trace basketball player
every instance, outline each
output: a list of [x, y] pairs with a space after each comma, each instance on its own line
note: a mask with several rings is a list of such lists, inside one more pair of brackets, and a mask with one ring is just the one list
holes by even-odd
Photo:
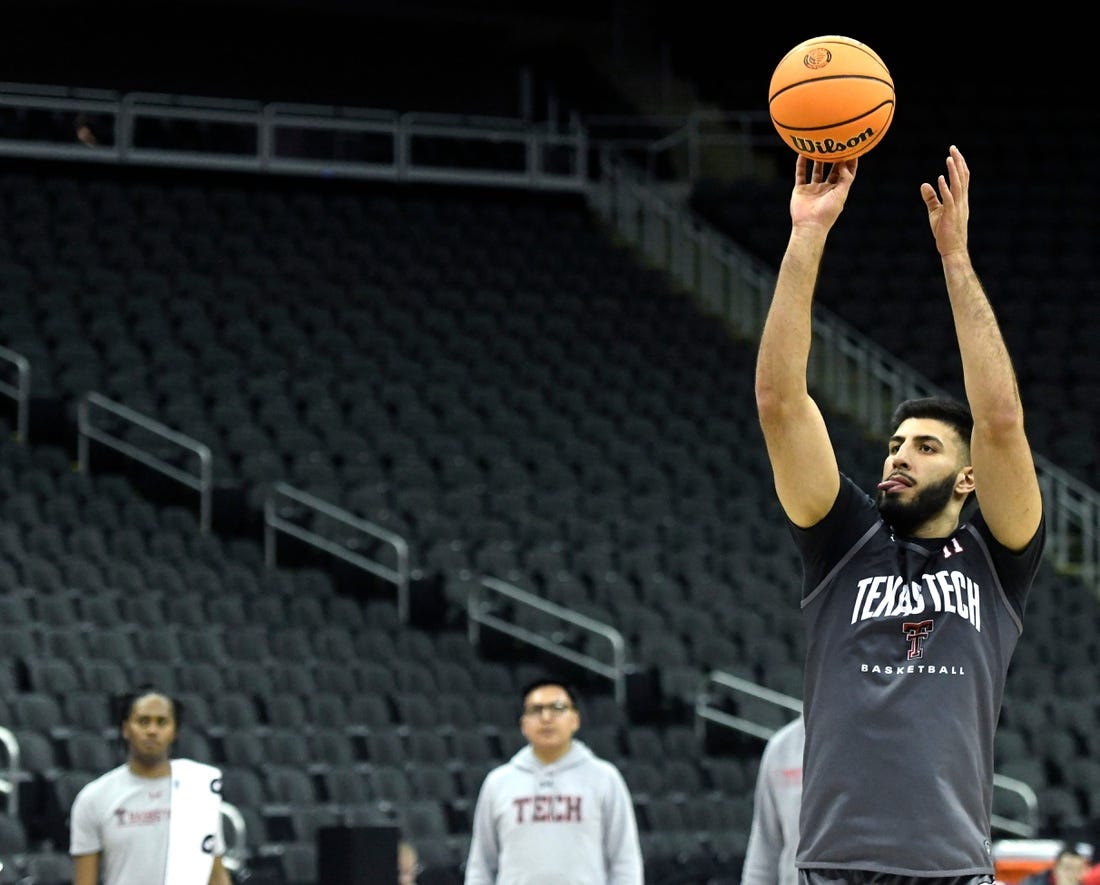
[[486, 774], [475, 807], [471, 843], [466, 868], [465, 885], [489, 885], [511, 883], [554, 883], [558, 885], [642, 885], [643, 863], [632, 799], [621, 773], [609, 762], [599, 758], [575, 736], [581, 721], [574, 692], [563, 682], [546, 679], [531, 683], [522, 691], [521, 731], [529, 743], [506, 762]]
[[[230, 885], [230, 877], [222, 862], [225, 846], [221, 827], [220, 792], [211, 796], [212, 789], [220, 790], [220, 772], [213, 767], [186, 760], [171, 761], [170, 752], [178, 730], [177, 707], [172, 697], [145, 687], [123, 699], [120, 732], [128, 748], [127, 761], [87, 784], [77, 795], [72, 805], [70, 853], [73, 857], [73, 885], [219, 885]], [[169, 851], [171, 834], [180, 832], [179, 846]], [[188, 806], [185, 800], [193, 794], [198, 797]]]
[[[799, 156], [790, 203], [791, 229], [759, 347], [756, 375], [756, 403], [779, 498], [805, 569], [801, 605], [807, 636], [804, 706], [806, 740], [797, 865], [804, 885], [832, 883], [992, 883], [993, 739], [1010, 659], [1020, 633], [1026, 600], [1040, 563], [1045, 533], [1041, 496], [1010, 356], [968, 251], [970, 170], [958, 148], [950, 146], [946, 176], [920, 186], [954, 319], [968, 404], [935, 397], [904, 402], [896, 409], [881, 478], [873, 497], [840, 471], [823, 416], [809, 393], [807, 380], [813, 297], [826, 239], [840, 215], [857, 174], [858, 158], [828, 168]], [[921, 303], [898, 303], [895, 323], [884, 329], [884, 345], [909, 346]]]

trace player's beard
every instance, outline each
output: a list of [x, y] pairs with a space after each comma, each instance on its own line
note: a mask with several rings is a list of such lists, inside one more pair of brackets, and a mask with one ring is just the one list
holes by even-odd
[[950, 475], [943, 480], [928, 487], [919, 492], [907, 503], [898, 496], [879, 492], [878, 508], [881, 514], [898, 535], [913, 536], [917, 529], [943, 511], [953, 496], [956, 479], [956, 475]]

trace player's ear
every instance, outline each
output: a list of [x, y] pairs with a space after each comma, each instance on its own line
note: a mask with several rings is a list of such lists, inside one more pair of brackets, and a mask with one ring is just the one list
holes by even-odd
[[965, 495], [973, 492], [975, 488], [973, 467], [969, 465], [960, 470], [958, 474], [955, 487], [957, 492]]

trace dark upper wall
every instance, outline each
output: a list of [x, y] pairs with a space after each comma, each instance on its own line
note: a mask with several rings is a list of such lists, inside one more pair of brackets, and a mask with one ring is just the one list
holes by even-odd
[[0, 58], [0, 80], [119, 89], [236, 96], [269, 100], [317, 101], [392, 108], [391, 97], [410, 109], [437, 110], [431, 104], [459, 103], [462, 89], [474, 90], [467, 103], [477, 112], [477, 93], [501, 93], [519, 106], [519, 69], [524, 64], [572, 63], [567, 43], [559, 38], [564, 29], [590, 35], [595, 44], [610, 43], [611, 11], [599, 3], [563, 7], [553, 14], [539, 8], [511, 7], [508, 14], [490, 12], [490, 4], [424, 3], [377, 4], [332, 0], [161, 0], [143, 3], [79, 2], [71, 0], [28, 1], [5, 11], [7, 31], [21, 35]]
[[484, 80], [509, 81], [525, 60], [591, 80], [571, 46], [583, 43], [589, 51], [624, 54], [698, 82], [702, 97], [729, 109], [764, 108], [771, 71], [784, 52], [804, 38], [837, 31], [864, 41], [884, 57], [898, 84], [899, 108], [927, 102], [988, 104], [1010, 109], [1036, 101], [1064, 107], [1089, 99], [1094, 53], [1084, 34], [1078, 37], [1055, 19], [1001, 25], [988, 19], [945, 23], [866, 17], [841, 24], [793, 24], [789, 10], [756, 10], [751, 16], [701, 0], [522, 0], [504, 5], [482, 0], [243, 0], [13, 0], [5, 5], [6, 47], [0, 62], [0, 78], [165, 91], [210, 90], [271, 99], [313, 99], [376, 106], [400, 81], [408, 92], [431, 97], [440, 80], [452, 87], [480, 71]]

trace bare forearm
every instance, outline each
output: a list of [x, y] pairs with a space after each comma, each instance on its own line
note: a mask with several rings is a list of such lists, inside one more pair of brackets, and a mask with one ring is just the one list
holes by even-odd
[[835, 498], [839, 484], [839, 473], [825, 422], [808, 389], [807, 372], [812, 337], [811, 328], [813, 294], [824, 245], [825, 232], [803, 236], [795, 232], [780, 269], [773, 299], [761, 338], [756, 373], [756, 402], [759, 421], [771, 463], [777, 496], [788, 517], [798, 526], [815, 524], [828, 510]]
[[73, 856], [73, 885], [97, 885], [98, 879], [99, 853], [94, 854]]
[[812, 302], [825, 242], [823, 235], [811, 235], [795, 230], [792, 235], [778, 273], [773, 298], [761, 336], [756, 369], [756, 393], [761, 406], [781, 401], [806, 392], [806, 374], [812, 338]]
[[1021, 408], [1016, 378], [1010, 355], [992, 307], [968, 255], [964, 252], [944, 257], [943, 265], [959, 346], [967, 399], [976, 420], [1019, 422]]

